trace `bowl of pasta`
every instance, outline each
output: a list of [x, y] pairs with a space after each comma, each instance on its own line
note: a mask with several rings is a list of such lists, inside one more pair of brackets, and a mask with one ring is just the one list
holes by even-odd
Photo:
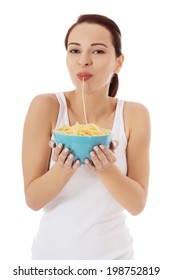
[[84, 164], [84, 160], [87, 159], [91, 160], [90, 153], [92, 150], [94, 146], [103, 145], [109, 147], [112, 139], [111, 130], [101, 128], [94, 124], [82, 124], [76, 123], [75, 125], [71, 126], [64, 125], [60, 128], [56, 128], [53, 130], [53, 134], [54, 140], [56, 144], [62, 143], [64, 148], [66, 147], [70, 149], [70, 152], [74, 154], [74, 160], [75, 162], [78, 158], [80, 160], [81, 164]]

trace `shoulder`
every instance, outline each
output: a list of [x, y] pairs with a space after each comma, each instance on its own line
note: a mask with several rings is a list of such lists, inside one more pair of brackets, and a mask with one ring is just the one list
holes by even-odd
[[59, 104], [55, 94], [47, 93], [48, 94], [44, 93], [42, 94], [37, 95], [32, 99], [28, 112], [28, 118], [38, 119], [43, 122], [49, 122], [49, 124], [51, 123], [53, 127], [55, 125], [59, 109]]
[[148, 131], [149, 134], [150, 128], [150, 115], [148, 110], [146, 106], [140, 103], [128, 101], [125, 101], [124, 104], [124, 117], [125, 125], [129, 135], [133, 132]]
[[140, 103], [128, 101], [124, 101], [124, 112], [127, 114], [134, 115], [138, 114], [136, 115], [148, 115], [149, 117], [149, 112], [146, 106]]
[[58, 106], [58, 102], [56, 97], [55, 94], [49, 94], [51, 93], [46, 94], [42, 93], [44, 94], [40, 94], [36, 96], [32, 99], [31, 103], [30, 107], [31, 106], [37, 110], [51, 110], [55, 107]]

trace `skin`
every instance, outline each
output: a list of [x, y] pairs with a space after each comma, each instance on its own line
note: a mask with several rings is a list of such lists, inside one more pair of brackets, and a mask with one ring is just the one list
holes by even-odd
[[[66, 61], [70, 76], [75, 86], [73, 91], [65, 93], [68, 109], [68, 113], [70, 125], [74, 125], [77, 121], [84, 124], [84, 120], [81, 95], [82, 83], [78, 78], [76, 74], [83, 71], [87, 71], [93, 74], [91, 79], [85, 81], [84, 90], [86, 109], [88, 121], [96, 124], [103, 128], [112, 129], [117, 100], [108, 96], [108, 90], [111, 78], [114, 73], [119, 73], [123, 63], [124, 56], [116, 57], [112, 41], [111, 35], [108, 30], [101, 26], [94, 24], [82, 23], [74, 28], [70, 34], [68, 42], [67, 57]], [[55, 162], [54, 166], [49, 170], [48, 168], [50, 159], [51, 149], [49, 142], [58, 117], [59, 104], [54, 94], [42, 94], [34, 98], [29, 108], [24, 125], [23, 142], [23, 168], [25, 192], [26, 201], [29, 207], [35, 210], [39, 210], [58, 194], [80, 166], [79, 160], [73, 164], [74, 155], [67, 149], [63, 149], [62, 144], [54, 148], [52, 157]], [[142, 104], [131, 102], [125, 102], [124, 111], [125, 133], [128, 141], [127, 148], [127, 157], [128, 173], [126, 177], [116, 166], [116, 159], [113, 151], [116, 149], [117, 143], [113, 143], [110, 149], [102, 145], [94, 147], [91, 153], [93, 164], [86, 160], [85, 162], [86, 168], [95, 172], [95, 173], [116, 200], [133, 215], [137, 215], [144, 209], [147, 197], [149, 174], [149, 156], [150, 134], [150, 120], [148, 111]], [[85, 33], [85, 37], [80, 35]]]

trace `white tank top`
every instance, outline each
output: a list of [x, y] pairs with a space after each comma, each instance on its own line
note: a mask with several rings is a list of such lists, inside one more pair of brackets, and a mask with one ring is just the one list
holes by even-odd
[[[132, 239], [125, 222], [125, 216], [123, 207], [121, 206], [92, 171], [88, 171], [84, 165], [82, 165], [64, 187], [60, 193], [43, 208], [44, 212], [37, 235], [34, 240], [32, 248], [32, 259], [43, 260], [80, 260], [123, 259], [133, 259]], [[124, 130], [123, 109], [124, 101], [117, 99], [117, 103], [112, 130], [113, 135], [113, 139], [119, 141], [119, 145], [115, 152], [116, 158], [116, 163], [119, 169], [125, 174], [127, 173], [126, 149], [127, 141]], [[56, 95], [60, 105], [58, 118], [56, 127], [59, 127], [65, 124], [69, 125], [68, 115], [65, 94], [61, 92]], [[51, 160], [50, 167], [54, 164]]]

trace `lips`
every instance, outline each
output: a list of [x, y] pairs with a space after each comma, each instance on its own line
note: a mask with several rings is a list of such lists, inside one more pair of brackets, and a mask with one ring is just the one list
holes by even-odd
[[81, 80], [83, 80], [84, 78], [85, 81], [90, 79], [93, 75], [91, 73], [87, 72], [79, 72], [78, 74], [77, 72], [77, 77]]

